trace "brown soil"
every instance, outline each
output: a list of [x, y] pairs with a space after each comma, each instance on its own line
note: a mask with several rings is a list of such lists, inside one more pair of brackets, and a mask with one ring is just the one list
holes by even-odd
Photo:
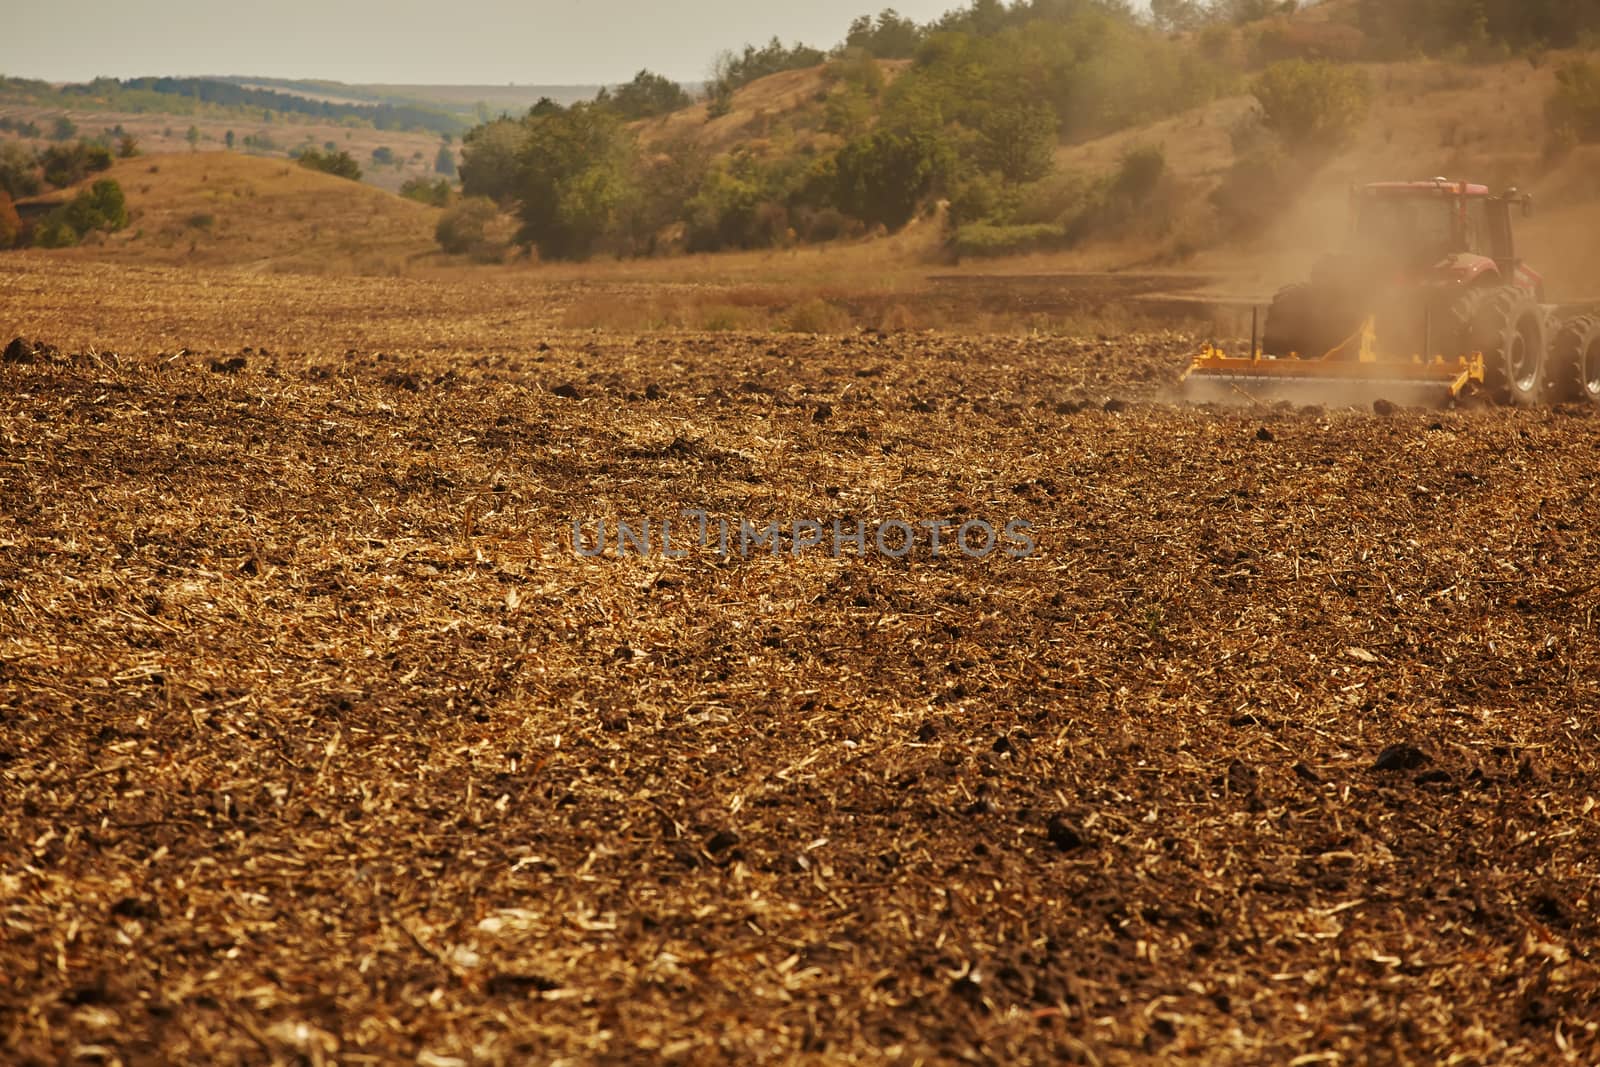
[[[0, 329], [60, 346], [15, 345], [0, 375], [0, 1042], [12, 1062], [413, 1062], [868, 1060], [1541, 1063], [1597, 1059], [1597, 707], [1600, 423], [1590, 410], [1188, 410], [1162, 402], [1194, 342], [1172, 333], [1070, 340], [916, 333], [627, 335], [557, 327], [581, 286], [193, 274], [0, 259]], [[587, 559], [572, 551], [570, 523], [669, 518], [692, 506], [732, 520], [1028, 519], [1039, 547], [1031, 558], [765, 556]]]

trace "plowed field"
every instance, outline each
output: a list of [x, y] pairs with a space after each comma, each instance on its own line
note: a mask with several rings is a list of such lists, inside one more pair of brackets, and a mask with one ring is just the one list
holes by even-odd
[[[1590, 410], [1191, 409], [1167, 399], [1194, 338], [579, 332], [559, 327], [564, 306], [608, 293], [571, 285], [269, 277], [67, 266], [29, 255], [0, 260], [0, 334], [25, 336], [0, 366], [0, 1048], [9, 1062], [869, 1062], [1592, 1063], [1599, 1059], [1600, 419]], [[949, 551], [961, 524], [1026, 522], [1032, 553]], [[576, 551], [573, 523], [653, 529], [652, 551]], [[739, 524], [781, 526], [775, 547], [738, 551]], [[886, 521], [912, 528], [910, 552], [881, 551], [872, 538]]]

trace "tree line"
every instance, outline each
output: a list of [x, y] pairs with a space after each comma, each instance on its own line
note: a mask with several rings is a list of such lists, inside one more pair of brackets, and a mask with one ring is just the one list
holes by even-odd
[[[776, 42], [719, 57], [708, 93], [713, 120], [738, 86], [782, 70], [825, 63], [820, 139], [789, 130], [716, 157], [686, 137], [672, 144], [643, 145], [631, 120], [678, 109], [688, 99], [645, 70], [629, 85], [567, 108], [544, 100], [520, 118], [503, 117], [470, 130], [464, 138], [460, 171], [464, 196], [488, 199], [518, 215], [518, 239], [546, 258], [583, 258], [599, 252], [626, 255], [660, 252], [664, 240], [690, 251], [761, 247], [904, 226], [935, 197], [996, 204], [1049, 174], [1061, 138], [1089, 136], [1172, 113], [1210, 98], [1230, 85], [1232, 77], [1137, 16], [1128, 5], [1107, 0], [975, 0], [972, 6], [921, 27], [891, 11], [854, 21], [844, 42], [830, 53]], [[889, 82], [876, 60], [905, 55], [910, 68]]]

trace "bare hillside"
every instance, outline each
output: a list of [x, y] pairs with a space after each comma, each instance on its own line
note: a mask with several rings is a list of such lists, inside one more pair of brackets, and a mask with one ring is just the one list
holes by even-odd
[[[707, 104], [701, 103], [637, 125], [641, 138], [646, 144], [663, 146], [688, 139], [701, 148], [722, 153], [743, 145], [784, 134], [800, 142], [788, 147], [802, 147], [828, 135], [820, 134], [824, 117], [824, 100], [831, 87], [827, 65], [782, 72], [750, 82], [735, 93], [729, 113], [712, 119]], [[907, 60], [882, 60], [877, 62], [887, 84], [911, 65]]]
[[[63, 257], [141, 264], [246, 267], [271, 270], [385, 272], [436, 250], [432, 234], [439, 211], [364, 184], [337, 178], [284, 161], [224, 153], [185, 153], [121, 160], [106, 175], [122, 184], [132, 219], [127, 229], [78, 248], [52, 253]], [[70, 199], [76, 189], [67, 189], [20, 204], [23, 211]]]

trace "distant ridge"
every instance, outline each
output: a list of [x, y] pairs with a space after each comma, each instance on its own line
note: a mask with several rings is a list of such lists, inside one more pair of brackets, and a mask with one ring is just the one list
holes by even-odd
[[564, 106], [592, 98], [603, 88], [600, 84], [576, 85], [503, 84], [497, 85], [357, 84], [320, 79], [303, 80], [233, 75], [221, 75], [213, 78], [236, 85], [269, 89], [317, 100], [348, 102], [430, 105], [468, 116], [474, 115], [480, 102], [494, 114], [505, 112], [520, 114], [546, 97]]

